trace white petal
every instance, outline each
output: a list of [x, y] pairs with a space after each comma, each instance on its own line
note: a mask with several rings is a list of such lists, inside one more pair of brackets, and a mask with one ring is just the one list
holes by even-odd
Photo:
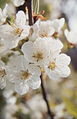
[[30, 26], [27, 25], [25, 26], [24, 27], [20, 37], [21, 40], [29, 36]]
[[50, 37], [54, 34], [55, 30], [54, 29], [51, 25], [51, 21], [47, 20], [48, 21], [40, 21], [39, 24], [40, 22], [39, 27], [39, 35], [44, 33], [48, 34], [48, 37]]
[[70, 64], [71, 58], [65, 54], [64, 55], [63, 53], [59, 55], [56, 59], [56, 65], [59, 66], [66, 66]]
[[63, 18], [62, 17], [59, 21], [60, 25], [59, 23], [59, 30], [62, 28], [65, 22], [65, 19]]
[[15, 6], [18, 6], [16, 7], [23, 5], [25, 1], [26, 0], [12, 0]]
[[26, 16], [24, 12], [22, 11], [18, 11], [18, 13], [16, 15], [16, 21], [15, 22], [18, 27], [23, 27], [26, 23]]
[[3, 15], [2, 9], [0, 7], [0, 25], [2, 25], [5, 21], [6, 19]]
[[58, 54], [59, 56], [59, 52], [60, 54], [62, 47], [63, 49], [63, 44], [62, 43], [59, 39], [47, 38], [46, 40], [48, 47], [49, 53], [50, 51], [50, 57], [49, 55], [50, 59], [49, 58], [50, 62], [53, 58], [57, 57]]
[[0, 37], [4, 39], [13, 39], [11, 38], [15, 35], [12, 35], [13, 28], [9, 25], [7, 24], [5, 25], [1, 25], [0, 28]]
[[3, 8], [3, 13], [4, 17], [7, 17], [8, 13], [8, 6], [9, 8], [8, 4], [6, 4], [4, 10]]
[[33, 52], [33, 43], [31, 42], [26, 42], [28, 43], [24, 43], [23, 47], [22, 45], [22, 50], [26, 59], [28, 60], [28, 58], [31, 62], [32, 61], [32, 57], [31, 56]]
[[63, 46], [62, 42], [58, 39], [50, 39], [50, 43], [49, 44], [51, 49], [51, 53], [53, 51], [60, 51], [63, 47]]
[[15, 85], [15, 91], [21, 95], [22, 95], [26, 94], [29, 90], [29, 89], [28, 85], [27, 85], [22, 82], [16, 82]]
[[47, 67], [45, 67], [45, 71], [50, 79], [55, 80], [59, 80], [60, 78], [59, 74], [56, 73], [55, 70], [52, 70]]
[[38, 89], [39, 88], [41, 84], [41, 80], [40, 77], [37, 76], [33, 76], [32, 79], [31, 78], [28, 82], [28, 86], [33, 89]]
[[76, 44], [77, 44], [77, 32], [73, 31], [71, 31], [69, 32], [66, 28], [65, 33], [65, 35], [69, 43]]
[[55, 31], [55, 32], [59, 32], [63, 26], [65, 21], [65, 19], [63, 18], [59, 19], [56, 19], [52, 21], [52, 26], [54, 27]]
[[60, 67], [62, 66], [58, 67], [57, 66], [56, 71], [60, 76], [61, 77], [65, 78], [69, 76], [71, 72], [69, 67], [68, 66]]
[[4, 78], [0, 78], [0, 88], [2, 89], [6, 87], [6, 79]]
[[30, 30], [32, 30], [29, 32], [32, 32], [30, 36], [29, 35], [29, 40], [34, 41], [36, 40], [39, 35], [38, 33], [39, 31], [39, 24], [40, 20], [36, 20], [38, 21], [36, 23], [32, 25]]
[[[32, 74], [36, 74], [38, 76], [42, 75], [41, 74], [40, 68], [37, 66], [33, 64], [29, 64], [29, 61], [27, 66], [27, 63], [24, 64], [25, 68], [28, 68]], [[27, 62], [26, 59], [25, 61]]]

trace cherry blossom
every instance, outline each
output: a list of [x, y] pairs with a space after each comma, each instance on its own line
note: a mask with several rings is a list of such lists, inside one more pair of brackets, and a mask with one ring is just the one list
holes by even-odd
[[49, 57], [55, 57], [55, 55], [56, 55], [60, 52], [63, 47], [63, 45], [60, 40], [55, 40], [51, 38], [39, 38], [34, 42], [32, 42], [30, 41], [26, 43], [22, 46], [22, 50], [26, 59], [31, 62], [36, 64], [37, 65], [41, 66], [40, 67], [48, 63], [49, 61], [48, 62]]
[[25, 60], [23, 56], [13, 56], [10, 60], [8, 64], [8, 69], [7, 73], [8, 71], [9, 82], [10, 80], [13, 84], [14, 82], [15, 87], [15, 91], [21, 95], [22, 95], [28, 92], [29, 90], [29, 88], [34, 89], [40, 88], [39, 87], [41, 83], [40, 77], [41, 73], [39, 67], [37, 67], [34, 65], [29, 63]]
[[10, 49], [17, 46], [17, 45], [20, 39], [21, 40], [25, 38], [29, 35], [29, 31], [30, 27], [29, 25], [26, 25], [26, 16], [24, 12], [23, 11], [19, 11], [16, 15], [15, 23], [11, 24], [12, 25], [7, 24], [1, 25], [0, 28], [0, 36], [2, 39], [6, 39], [5, 43], [6, 41], [6, 44], [10, 44], [9, 46], [9, 50]]
[[69, 65], [71, 60], [70, 57], [65, 54], [61, 53], [63, 54], [59, 54], [55, 59], [53, 59], [50, 61], [48, 66], [45, 66], [45, 70], [48, 75], [50, 79], [57, 80], [59, 80], [61, 78], [65, 78], [69, 76], [70, 74], [70, 68], [67, 66]]
[[59, 33], [63, 26], [65, 21], [64, 18], [60, 18], [62, 19], [56, 19], [52, 21], [50, 20], [43, 21], [39, 20], [32, 26], [30, 32], [31, 30], [30, 35], [30, 39], [31, 41], [35, 41], [38, 37], [44, 38], [48, 37], [46, 38], [51, 37], [56, 33]]
[[[25, 94], [26, 93], [30, 90], [33, 89], [37, 89], [39, 88], [41, 84], [41, 80], [40, 77], [42, 73], [42, 69], [43, 69], [45, 74], [49, 76], [50, 79], [57, 80], [68, 77], [70, 74], [70, 69], [68, 65], [70, 64], [70, 57], [65, 54], [61, 52], [63, 47], [63, 43], [61, 41], [58, 36], [56, 38], [56, 34], [60, 34], [65, 21], [64, 18], [59, 19], [49, 20], [42, 21], [38, 19], [32, 26], [28, 25], [28, 12], [26, 13], [21, 10], [17, 12], [15, 16], [13, 21], [10, 20], [11, 18], [8, 20], [8, 5], [6, 5], [4, 9], [0, 9], [0, 55], [0, 79], [1, 77], [0, 83], [0, 87], [1, 89], [5, 88], [5, 90], [8, 90], [12, 93], [13, 92], [15, 91], [21, 95]], [[67, 39], [70, 43], [72, 40], [72, 38], [76, 39], [75, 35], [68, 31], [65, 31], [65, 34], [67, 38]], [[23, 5], [25, 1], [23, 0], [13, 0], [15, 6], [19, 6]], [[7, 54], [11, 54], [12, 51], [12, 55], [9, 55], [7, 61]], [[11, 89], [11, 92], [10, 90], [9, 86], [13, 87]], [[5, 58], [5, 60], [3, 60], [3, 55]], [[68, 39], [71, 39], [71, 41], [69, 40]], [[27, 39], [29, 40], [24, 40]]]
[[33, 41], [37, 39], [38, 37], [42, 38], [47, 37], [51, 37], [54, 33], [55, 32], [53, 27], [50, 25], [52, 25], [50, 20], [44, 21], [38, 20], [31, 28], [32, 35], [31, 33], [30, 39]]

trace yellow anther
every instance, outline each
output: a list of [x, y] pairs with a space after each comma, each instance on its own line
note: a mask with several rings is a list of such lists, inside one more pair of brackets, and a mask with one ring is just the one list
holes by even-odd
[[53, 70], [54, 68], [55, 70], [56, 64], [55, 66], [55, 62], [51, 62], [48, 67], [48, 68]]

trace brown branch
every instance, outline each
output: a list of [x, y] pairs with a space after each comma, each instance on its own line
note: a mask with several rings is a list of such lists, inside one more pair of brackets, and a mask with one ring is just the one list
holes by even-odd
[[43, 97], [43, 98], [45, 101], [47, 106], [48, 114], [50, 117], [50, 119], [54, 119], [54, 115], [51, 111], [50, 108], [47, 97], [45, 89], [43, 82], [43, 80], [42, 75], [40, 76], [41, 80], [41, 86]]
[[30, 25], [34, 24], [32, 22], [32, 0], [27, 0], [27, 4], [28, 12], [29, 21], [29, 25]]

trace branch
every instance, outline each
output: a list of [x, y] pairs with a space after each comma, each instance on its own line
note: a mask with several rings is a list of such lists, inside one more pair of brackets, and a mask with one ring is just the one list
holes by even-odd
[[43, 80], [42, 75], [40, 76], [41, 80], [41, 86], [43, 97], [45, 101], [47, 106], [48, 114], [50, 117], [50, 119], [54, 119], [54, 116], [50, 109], [50, 108], [47, 97], [45, 89], [43, 82]]

